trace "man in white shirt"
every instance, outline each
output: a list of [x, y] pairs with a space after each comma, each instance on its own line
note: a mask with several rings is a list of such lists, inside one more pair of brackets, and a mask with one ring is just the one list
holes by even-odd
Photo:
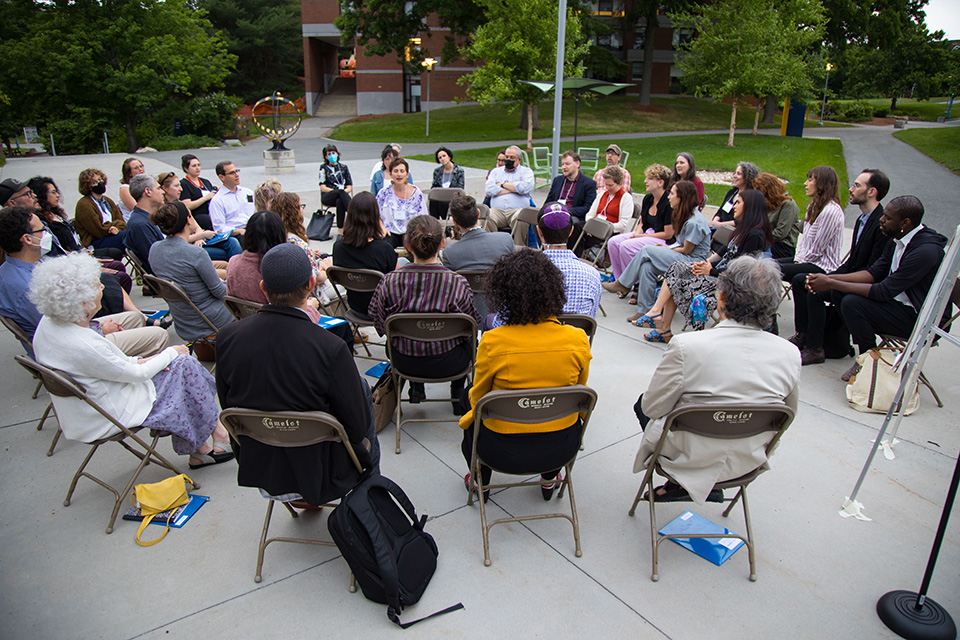
[[521, 245], [525, 245], [525, 238], [517, 237], [515, 223], [521, 209], [532, 205], [531, 194], [535, 186], [534, 174], [530, 168], [521, 165], [521, 154], [518, 146], [510, 146], [505, 150], [505, 166], [494, 168], [487, 177], [485, 188], [486, 195], [491, 197], [490, 211], [484, 227], [488, 231], [495, 232], [501, 227], [509, 227], [514, 230], [514, 243]]
[[226, 233], [236, 236], [242, 236], [248, 219], [255, 211], [253, 192], [249, 189], [239, 186], [240, 181], [239, 170], [231, 161], [224, 161], [216, 164], [216, 174], [223, 184], [210, 201], [209, 210], [212, 226], [217, 233]]

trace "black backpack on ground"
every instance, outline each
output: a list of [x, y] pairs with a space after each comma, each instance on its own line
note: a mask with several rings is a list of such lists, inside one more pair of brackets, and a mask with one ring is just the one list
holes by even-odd
[[414, 507], [401, 488], [389, 479], [372, 473], [366, 476], [344, 497], [328, 518], [329, 532], [354, 574], [365, 597], [375, 602], [388, 605], [387, 617], [401, 627], [406, 628], [424, 619], [463, 608], [461, 603], [410, 623], [400, 623], [399, 616], [403, 608], [419, 601], [435, 571], [438, 551], [434, 538], [422, 530], [428, 516], [424, 515], [418, 520]]

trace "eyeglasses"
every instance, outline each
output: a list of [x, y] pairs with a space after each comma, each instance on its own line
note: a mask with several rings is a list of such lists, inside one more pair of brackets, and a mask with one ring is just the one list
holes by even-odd
[[52, 194], [59, 195], [60, 195], [60, 193], [58, 189], [55, 188], [49, 191], [48, 190], [48, 195], [54, 195]]
[[234, 170], [226, 172], [225, 175], [237, 175], [241, 172], [240, 171], [239, 169], [234, 169]]
[[300, 207], [301, 210], [305, 210], [306, 208], [306, 204], [301, 202]]
[[9, 198], [10, 201], [17, 200], [24, 198], [30, 199], [32, 200], [36, 200], [36, 196], [31, 189], [19, 195]]
[[40, 229], [32, 230], [28, 232], [28, 234], [33, 235], [38, 233], [42, 233], [46, 230], [45, 227], [41, 227]]
[[176, 176], [175, 172], [170, 172], [166, 173], [159, 176], [159, 182], [161, 186], [169, 179]]

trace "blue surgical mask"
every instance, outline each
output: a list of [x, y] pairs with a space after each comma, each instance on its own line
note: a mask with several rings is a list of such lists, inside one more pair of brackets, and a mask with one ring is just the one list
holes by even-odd
[[328, 159], [329, 163], [333, 164], [337, 163], [338, 159], [338, 155], [335, 153], [331, 153], [327, 156], [327, 161]]

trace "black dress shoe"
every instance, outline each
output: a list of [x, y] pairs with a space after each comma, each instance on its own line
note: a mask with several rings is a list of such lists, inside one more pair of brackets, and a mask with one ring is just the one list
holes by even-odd
[[423, 383], [411, 382], [408, 394], [408, 399], [411, 404], [418, 404], [426, 399], [425, 388]]

